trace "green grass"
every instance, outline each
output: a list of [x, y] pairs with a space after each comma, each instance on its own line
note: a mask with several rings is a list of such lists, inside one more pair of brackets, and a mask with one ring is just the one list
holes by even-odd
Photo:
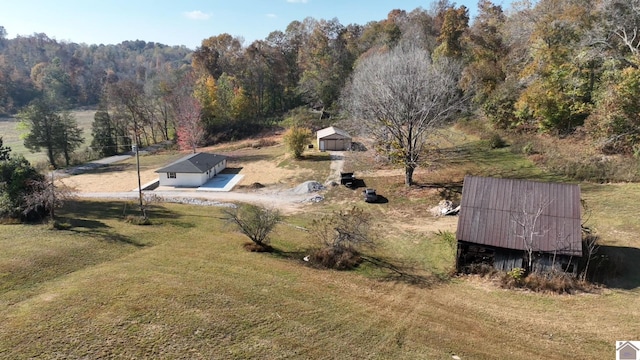
[[[313, 269], [299, 259], [310, 244], [305, 232], [287, 225], [278, 226], [272, 243], [281, 253], [247, 253], [241, 245], [248, 240], [223, 224], [220, 209], [168, 204], [150, 211], [154, 226], [136, 226], [122, 222], [122, 202], [73, 202], [62, 214], [73, 226], [69, 231], [48, 230], [44, 225], [1, 225], [0, 242], [4, 251], [0, 256], [4, 284], [0, 291], [0, 357], [5, 359], [48, 358], [215, 358], [411, 358], [450, 359], [452, 354], [472, 359], [513, 358], [564, 359], [568, 348], [576, 358], [605, 358], [613, 352], [614, 340], [633, 337], [637, 332], [639, 291], [610, 291], [596, 295], [560, 296], [500, 290], [472, 281], [456, 280], [417, 286], [393, 277], [381, 282], [374, 271], [342, 272]], [[413, 252], [435, 252], [426, 257], [438, 258], [436, 240], [417, 234], [396, 234], [389, 242], [420, 240]], [[416, 255], [408, 260], [426, 274], [434, 271]]]
[[[640, 252], [637, 237], [640, 227], [635, 209], [640, 198], [640, 187], [636, 184], [597, 185], [581, 184], [582, 194], [592, 210], [588, 225], [597, 230], [609, 253], [622, 263], [611, 287], [590, 294], [554, 295], [501, 289], [484, 279], [448, 277], [454, 256], [452, 245], [436, 232], [450, 229], [451, 221], [434, 217], [427, 211], [441, 199], [456, 196], [455, 185], [468, 173], [546, 180], [559, 178], [535, 167], [530, 161], [503, 149], [490, 150], [477, 140], [458, 136], [441, 158], [434, 157], [429, 171], [417, 175], [418, 186], [407, 190], [399, 177], [364, 177], [367, 186], [375, 187], [389, 202], [364, 205], [360, 192], [340, 186], [329, 190], [326, 202], [309, 206], [304, 213], [286, 217], [273, 234], [274, 253], [248, 253], [241, 246], [249, 240], [224, 223], [220, 208], [167, 204], [151, 208], [152, 226], [135, 226], [121, 220], [127, 214], [134, 214], [135, 204], [112, 201], [72, 201], [59, 213], [62, 221], [71, 224], [70, 230], [51, 230], [45, 225], [0, 225], [0, 359], [55, 358], [261, 358], [293, 358], [450, 359], [455, 354], [464, 359], [565, 359], [567, 352], [580, 359], [611, 358], [617, 340], [632, 339], [640, 333]], [[375, 215], [380, 245], [366, 254], [372, 260], [351, 273], [316, 269], [301, 260], [315, 244], [304, 230], [317, 215], [354, 205], [361, 206]], [[298, 161], [286, 161], [281, 147], [272, 147], [254, 156], [281, 159], [280, 166], [306, 168], [320, 177], [327, 172], [328, 162], [320, 157]], [[140, 158], [143, 166], [158, 167], [181, 154], [169, 152]]]
[[[11, 147], [13, 154], [21, 154], [32, 163], [46, 161], [46, 154], [43, 152], [38, 152], [34, 153], [25, 148], [23, 140], [20, 138], [24, 132], [17, 127], [19, 120], [14, 117], [0, 117], [0, 133], [3, 138], [4, 145]], [[80, 128], [83, 129], [83, 138], [85, 139], [80, 149], [90, 146], [92, 140], [91, 129], [95, 112], [94, 110], [75, 110], [71, 112], [76, 119]]]

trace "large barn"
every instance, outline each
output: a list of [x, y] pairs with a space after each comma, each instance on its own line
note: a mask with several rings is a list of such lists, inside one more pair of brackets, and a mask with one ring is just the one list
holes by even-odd
[[351, 136], [345, 131], [332, 126], [317, 131], [317, 146], [320, 151], [343, 151], [351, 149]]
[[[580, 190], [579, 185], [471, 176], [466, 176], [464, 180], [460, 213], [456, 235], [457, 241], [456, 267], [459, 272], [466, 272], [475, 264], [487, 264], [499, 270], [508, 271], [514, 268], [523, 268], [535, 272], [546, 272], [554, 269], [576, 274], [579, 260], [582, 255], [582, 236]], [[531, 254], [531, 268], [529, 268], [529, 254]]]
[[194, 153], [186, 156], [156, 171], [159, 175], [159, 186], [190, 187], [198, 187], [204, 184], [221, 171], [226, 168], [226, 157], [222, 155], [203, 153]]

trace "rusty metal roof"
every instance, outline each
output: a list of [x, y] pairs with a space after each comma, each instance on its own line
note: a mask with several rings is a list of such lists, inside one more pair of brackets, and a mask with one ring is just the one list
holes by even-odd
[[523, 238], [523, 234], [528, 235], [534, 251], [546, 252], [577, 256], [582, 256], [581, 235], [581, 214], [580, 189], [578, 185], [512, 179], [466, 176], [464, 180], [460, 213], [456, 236], [456, 240], [496, 247], [520, 250], [526, 250], [528, 246]]

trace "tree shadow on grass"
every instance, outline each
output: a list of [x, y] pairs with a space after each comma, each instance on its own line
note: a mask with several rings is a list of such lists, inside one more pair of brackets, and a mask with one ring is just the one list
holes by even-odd
[[116, 164], [110, 164], [99, 166], [89, 170], [88, 170], [83, 173], [92, 174], [97, 174], [114, 173], [128, 171], [135, 169], [135, 164], [118, 163]]
[[[419, 274], [415, 268], [404, 264], [400, 261], [386, 259], [364, 255], [360, 255], [361, 262], [356, 267], [365, 265], [373, 268], [377, 271], [373, 278], [382, 281], [404, 283], [424, 288], [429, 288], [439, 284], [445, 283], [449, 280], [449, 276], [429, 275], [425, 275]], [[329, 269], [321, 264], [312, 262], [309, 255], [317, 250], [311, 249], [292, 251], [286, 251], [272, 247], [271, 255], [284, 259], [293, 260], [305, 266], [316, 269], [325, 270]], [[350, 269], [341, 271], [351, 271], [356, 268]]]
[[[106, 241], [112, 241], [130, 244], [135, 246], [142, 247], [148, 245], [129, 237], [119, 234], [111, 229], [113, 228], [102, 221], [104, 219], [112, 219], [121, 221], [125, 220], [127, 216], [138, 216], [140, 213], [137, 203], [130, 201], [106, 201], [84, 200], [73, 199], [66, 202], [63, 215], [58, 217], [59, 221], [67, 223], [72, 227], [68, 230], [78, 233], [94, 236]], [[190, 228], [195, 225], [180, 220], [181, 215], [157, 204], [147, 205], [146, 211], [151, 221], [151, 227], [155, 224], [161, 225], [166, 224], [183, 228]]]
[[[136, 215], [140, 214], [139, 206], [137, 200], [96, 200], [75, 199], [69, 200], [65, 203], [64, 214], [67, 218], [84, 219], [121, 219], [128, 215]], [[181, 217], [178, 213], [171, 211], [165, 207], [157, 204], [151, 204], [146, 206], [149, 217], [153, 220], [158, 220], [162, 221], [171, 220], [175, 220]]]
[[433, 274], [424, 275], [417, 273], [417, 269], [411, 266], [404, 264], [400, 261], [368, 256], [362, 256], [363, 261], [367, 263], [378, 271], [380, 275], [376, 277], [382, 281], [386, 281], [404, 283], [425, 288], [429, 288], [439, 284], [447, 282], [449, 278], [448, 276]]
[[139, 242], [134, 239], [115, 232], [111, 230], [113, 228], [100, 221], [82, 218], [58, 217], [58, 221], [69, 224], [68, 231], [78, 234], [86, 235], [108, 242], [115, 242], [133, 245], [137, 247], [144, 247], [146, 244]]
[[462, 196], [463, 182], [461, 181], [457, 182], [423, 183], [420, 184], [416, 183], [415, 185], [420, 188], [438, 189], [442, 198], [450, 200], [453, 199], [458, 199]]

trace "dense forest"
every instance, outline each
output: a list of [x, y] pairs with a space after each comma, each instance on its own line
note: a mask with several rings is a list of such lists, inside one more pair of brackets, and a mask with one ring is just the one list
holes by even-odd
[[284, 31], [274, 31], [265, 38], [246, 45], [230, 34], [219, 34], [203, 40], [196, 50], [138, 40], [112, 45], [93, 45], [59, 42], [41, 34], [7, 39], [5, 29], [0, 26], [0, 113], [13, 114], [22, 110], [37, 99], [47, 98], [56, 111], [84, 106], [99, 108], [94, 125], [94, 146], [106, 155], [126, 148], [133, 141], [128, 136], [135, 127], [138, 144], [177, 138], [187, 147], [197, 143], [242, 136], [272, 123], [296, 108], [309, 108], [338, 115], [341, 92], [360, 59], [407, 42], [427, 50], [435, 57], [448, 57], [464, 64], [459, 79], [460, 91], [470, 95], [472, 111], [488, 120], [496, 128], [527, 132], [532, 131], [564, 136], [578, 130], [594, 141], [603, 152], [639, 156], [640, 150], [637, 140], [640, 130], [640, 0], [547, 0], [514, 2], [511, 8], [505, 9], [487, 0], [479, 0], [477, 16], [471, 21], [468, 9], [447, 0], [438, 0], [429, 9], [391, 10], [386, 19], [367, 23], [343, 25], [336, 18], [331, 20], [308, 18], [290, 23]]

